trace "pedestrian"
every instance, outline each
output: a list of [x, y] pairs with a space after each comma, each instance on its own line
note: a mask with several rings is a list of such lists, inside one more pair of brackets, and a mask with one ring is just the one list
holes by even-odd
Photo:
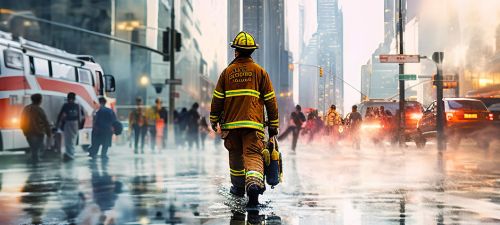
[[331, 143], [336, 144], [338, 139], [339, 133], [338, 131], [341, 124], [341, 118], [340, 114], [336, 111], [336, 107], [333, 103], [330, 107], [329, 111], [327, 113], [326, 122], [327, 130], [330, 142]]
[[181, 112], [179, 114], [179, 123], [178, 121], [179, 127], [179, 131], [178, 135], [179, 135], [180, 146], [186, 146], [187, 138], [187, 134], [186, 136], [187, 130], [187, 126], [188, 112], [187, 108], [183, 107], [181, 110]]
[[204, 151], [205, 147], [205, 142], [206, 138], [210, 131], [209, 128], [209, 126], [206, 120], [206, 117], [202, 117], [200, 121], [200, 137], [201, 147]]
[[147, 130], [147, 126], [145, 113], [142, 104], [142, 100], [139, 96], [136, 99], [136, 108], [131, 111], [129, 115], [129, 126], [132, 127], [134, 135], [134, 153], [138, 153], [139, 142], [140, 140], [140, 145], [141, 153], [145, 152], [144, 151], [144, 140]]
[[173, 119], [174, 119], [173, 123], [174, 129], [174, 133], [175, 145], [178, 146], [180, 145], [181, 139], [180, 141], [180, 136], [179, 134], [181, 129], [180, 128], [180, 113], [176, 108], [173, 113]]
[[322, 120], [319, 118], [317, 110], [313, 110], [307, 115], [307, 119], [306, 123], [305, 128], [308, 132], [306, 133], [309, 135], [308, 139], [308, 143], [310, 143], [313, 141], [316, 134], [322, 130], [323, 124]]
[[264, 176], [264, 165], [262, 151], [264, 147], [264, 105], [269, 119], [268, 130], [270, 139], [278, 134], [279, 120], [277, 102], [272, 84], [268, 73], [252, 59], [251, 54], [258, 48], [253, 37], [248, 32], [240, 32], [233, 41], [231, 47], [235, 48], [235, 58], [221, 74], [213, 94], [210, 117], [211, 127], [216, 130], [219, 123], [222, 130], [221, 136], [224, 140], [224, 144], [229, 152], [229, 161], [232, 186], [229, 191], [236, 196], [244, 197], [246, 191], [249, 199], [246, 207], [252, 208], [258, 206], [258, 197], [265, 191]]
[[91, 148], [89, 150], [89, 157], [95, 158], [100, 148], [102, 145], [101, 156], [102, 159], [108, 159], [107, 152], [112, 143], [112, 139], [113, 131], [112, 124], [117, 120], [115, 113], [111, 109], [106, 107], [106, 99], [103, 97], [99, 97], [100, 108], [96, 111], [93, 119], [92, 140]]
[[193, 145], [196, 145], [196, 149], [199, 149], [199, 129], [200, 113], [199, 115], [198, 110], [199, 106], [198, 103], [194, 103], [188, 113], [186, 119], [187, 130], [186, 131], [186, 136], [188, 144], [189, 149], [191, 149]]
[[65, 147], [65, 152], [63, 158], [64, 161], [69, 161], [74, 160], [75, 147], [76, 145], [79, 129], [82, 129], [84, 124], [85, 118], [84, 110], [76, 101], [76, 94], [70, 91], [67, 95], [67, 102], [63, 105], [57, 118], [57, 122], [58, 126], [63, 132], [64, 141]]
[[278, 140], [282, 140], [286, 138], [291, 132], [292, 134], [292, 145], [291, 147], [293, 151], [295, 151], [299, 135], [302, 128], [302, 123], [306, 122], [306, 118], [304, 114], [302, 113], [300, 104], [295, 106], [296, 110], [295, 111], [291, 113], [291, 123], [289, 127], [278, 137]]
[[360, 139], [359, 132], [361, 125], [362, 121], [362, 117], [361, 114], [357, 111], [357, 107], [358, 106], [354, 105], [352, 107], [352, 111], [349, 115], [348, 119], [349, 125], [350, 134], [354, 148], [359, 150], [360, 148]]
[[157, 137], [158, 132], [157, 131], [157, 123], [160, 119], [159, 114], [159, 110], [157, 110], [157, 108], [156, 104], [146, 109], [146, 113], [147, 133], [149, 133], [150, 139], [150, 147], [152, 152], [154, 152], [156, 147]]
[[162, 106], [162, 102], [161, 98], [157, 98], [155, 101], [156, 107], [156, 111], [158, 115], [159, 119], [158, 123], [163, 125], [162, 126], [158, 126], [162, 129], [162, 134], [161, 138], [162, 148], [166, 150], [166, 146], [168, 137], [168, 112], [166, 108]]
[[373, 117], [372, 107], [367, 107], [365, 114], [365, 119], [368, 119]]
[[44, 111], [40, 106], [42, 102], [42, 94], [32, 94], [31, 97], [31, 104], [26, 106], [23, 110], [21, 116], [21, 124], [20, 124], [22, 131], [26, 138], [30, 148], [31, 157], [29, 161], [36, 163], [40, 161], [40, 154], [43, 149], [44, 145], [44, 138], [46, 134], [49, 138], [51, 135], [51, 129], [46, 115]]

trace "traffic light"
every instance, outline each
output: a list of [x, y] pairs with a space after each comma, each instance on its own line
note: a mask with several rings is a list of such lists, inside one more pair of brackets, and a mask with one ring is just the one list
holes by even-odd
[[176, 43], [175, 44], [175, 48], [177, 52], [180, 52], [182, 44], [182, 40], [181, 37], [182, 39], [181, 33], [180, 33], [176, 31], [176, 35], [175, 39]]
[[[458, 87], [458, 76], [456, 75], [444, 75], [442, 79], [443, 89], [454, 89]], [[437, 86], [437, 81], [436, 79], [437, 75], [433, 75], [432, 78], [433, 82], [433, 86]]]
[[458, 84], [458, 82], [456, 81], [444, 81], [443, 84], [443, 89], [452, 89], [457, 88]]
[[322, 77], [323, 77], [324, 72], [322, 67], [320, 67], [319, 70], [319, 76]]
[[[442, 80], [443, 84], [443, 89], [453, 89], [458, 87], [458, 76], [456, 75], [445, 75]], [[432, 84], [435, 88], [437, 86], [437, 82], [436, 79], [437, 75], [433, 74], [435, 75], [432, 75]]]
[[[163, 46], [162, 51], [165, 54], [163, 58], [163, 61], [169, 61], [170, 47], [170, 28], [166, 28], [166, 31], [163, 32], [162, 43]], [[182, 44], [182, 36], [180, 32], [175, 31], [175, 48], [176, 52], [179, 52], [181, 50]]]
[[162, 43], [162, 52], [164, 53], [163, 60], [164, 61], [169, 61], [170, 59], [169, 51], [170, 41], [170, 28], [166, 28], [166, 31], [163, 32]]

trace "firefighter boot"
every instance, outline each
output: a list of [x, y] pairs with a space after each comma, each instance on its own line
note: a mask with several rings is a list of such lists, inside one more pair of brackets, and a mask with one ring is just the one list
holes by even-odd
[[230, 191], [230, 193], [238, 197], [244, 197], [245, 193], [245, 189], [241, 187], [231, 186]]
[[255, 208], [259, 205], [259, 201], [258, 200], [259, 194], [262, 194], [262, 190], [256, 184], [252, 184], [248, 186], [247, 191], [248, 199], [249, 197], [247, 204], [247, 208]]

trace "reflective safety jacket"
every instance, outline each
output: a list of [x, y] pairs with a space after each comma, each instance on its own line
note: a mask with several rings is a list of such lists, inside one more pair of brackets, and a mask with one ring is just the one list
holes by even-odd
[[329, 126], [340, 125], [341, 123], [341, 118], [340, 114], [333, 109], [329, 109], [328, 114], [327, 112], [326, 125]]
[[267, 119], [271, 127], [279, 127], [279, 120], [277, 102], [272, 84], [269, 76], [267, 72], [249, 57], [238, 57], [221, 73], [215, 89], [213, 95], [211, 106], [210, 121], [213, 123], [220, 123], [223, 130], [243, 128], [249, 128], [264, 131], [264, 105], [267, 112]]

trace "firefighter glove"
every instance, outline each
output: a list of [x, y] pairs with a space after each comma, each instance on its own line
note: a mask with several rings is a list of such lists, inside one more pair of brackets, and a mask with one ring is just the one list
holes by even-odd
[[278, 135], [279, 131], [280, 130], [276, 127], [269, 127], [268, 130], [269, 136], [270, 138], [275, 136]]
[[211, 126], [213, 131], [217, 132], [217, 123], [213, 123], [212, 121]]

